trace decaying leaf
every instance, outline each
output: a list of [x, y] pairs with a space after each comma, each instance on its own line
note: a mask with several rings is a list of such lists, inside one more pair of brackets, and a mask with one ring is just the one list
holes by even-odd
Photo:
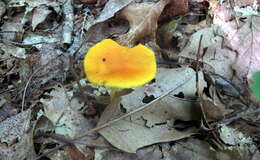
[[[160, 69], [155, 80], [156, 82], [147, 86], [138, 88], [130, 94], [122, 97], [122, 106], [127, 108], [127, 112], [144, 104], [142, 100], [145, 96], [145, 94], [157, 98], [162, 94], [174, 88], [177, 88], [172, 94], [153, 104], [144, 110], [136, 113], [127, 118], [116, 123], [109, 127], [100, 130], [99, 133], [105, 137], [111, 144], [124, 151], [134, 153], [139, 148], [150, 145], [155, 143], [172, 141], [193, 135], [192, 130], [182, 131], [178, 131], [171, 127], [172, 126], [171, 122], [177, 119], [184, 120], [182, 121], [196, 120], [200, 119], [200, 110], [196, 101], [183, 99], [172, 96], [181, 92], [185, 95], [185, 98], [194, 98], [196, 90], [195, 84], [195, 73], [192, 69], [186, 68], [181, 68], [179, 69]], [[120, 108], [120, 99], [117, 99], [108, 106], [103, 113], [99, 121], [99, 125], [100, 125], [112, 119], [117, 118], [123, 114]], [[201, 72], [199, 78], [200, 87], [202, 88], [206, 85], [202, 78], [203, 78]], [[178, 88], [177, 87], [184, 83], [184, 85]]]
[[[50, 93], [51, 99], [41, 99], [42, 104], [43, 102], [44, 108], [45, 116], [56, 126], [55, 131], [56, 134], [64, 135], [65, 137], [70, 138], [74, 138], [81, 134], [85, 133], [85, 132], [93, 127], [93, 124], [92, 124], [77, 110], [84, 106], [84, 104], [79, 102], [76, 98], [71, 99], [67, 94], [63, 88], [58, 86]], [[81, 143], [80, 144], [76, 143], [77, 148], [83, 153], [87, 152], [84, 144], [92, 143], [91, 142], [91, 138], [89, 137], [85, 137], [81, 139]]]
[[159, 21], [167, 20], [172, 18], [177, 15], [183, 15], [189, 11], [188, 0], [170, 0], [170, 2], [165, 8], [160, 16]]
[[40, 6], [36, 7], [33, 11], [32, 24], [32, 28], [34, 31], [37, 26], [38, 25], [43, 22], [44, 22], [44, 21], [51, 12], [51, 10], [49, 10], [47, 6]]
[[222, 34], [227, 42], [225, 45], [231, 48], [238, 53], [237, 57], [238, 56], [236, 60], [234, 65], [232, 65], [232, 68], [236, 71], [237, 75], [240, 79], [243, 79], [243, 77], [250, 78], [254, 72], [260, 70], [260, 58], [259, 54], [260, 46], [260, 29], [259, 31], [260, 24], [260, 20], [259, 16], [251, 16], [246, 19], [246, 21], [241, 27], [237, 29], [236, 24], [235, 26], [234, 21], [230, 22], [220, 21], [222, 20], [216, 20], [215, 22], [219, 25], [222, 32]]
[[24, 32], [23, 25], [17, 22], [8, 22], [4, 23], [1, 27], [1, 29], [4, 33], [5, 30], [7, 33], [2, 35], [2, 38], [6, 40], [20, 42], [22, 40]]
[[250, 156], [253, 160], [253, 157], [258, 160], [260, 157], [260, 153], [257, 147], [252, 140], [252, 138], [248, 136], [246, 136], [241, 132], [236, 129], [229, 127], [225, 126], [221, 126], [221, 127], [219, 130], [220, 137], [223, 142], [229, 145], [227, 148], [229, 150], [234, 150], [239, 151], [240, 155], [240, 157], [244, 157], [241, 159], [249, 159]]
[[[55, 129], [55, 133], [58, 134], [63, 135], [68, 139], [77, 137], [77, 136], [82, 134], [89, 130], [89, 129], [93, 128], [93, 123], [92, 125], [91, 120], [86, 119], [80, 112], [79, 109], [83, 108], [84, 107], [84, 103], [80, 102], [77, 98], [73, 98], [71, 97], [71, 93], [66, 93], [63, 87], [56, 86], [54, 90], [48, 95], [52, 97], [51, 99], [41, 99], [40, 101], [43, 103], [44, 107], [45, 116], [56, 126]], [[106, 144], [102, 144], [99, 139], [95, 139], [95, 140], [90, 137], [83, 137], [75, 143], [76, 147], [87, 157], [88, 153], [86, 149], [86, 145], [94, 145], [92, 144], [107, 146]]]
[[[186, 81], [186, 83], [181, 87], [175, 90], [171, 93], [171, 96], [175, 97], [174, 96], [182, 93], [185, 99], [194, 100], [196, 89], [195, 71], [194, 70], [190, 68], [185, 67], [183, 68], [170, 69], [160, 68], [159, 67], [158, 72], [154, 83], [137, 88], [135, 88], [133, 92], [127, 95], [123, 96], [122, 97], [122, 102], [121, 102], [123, 106], [127, 111], [128, 112], [135, 109], [137, 107], [145, 104], [144, 102], [144, 98], [147, 97], [156, 98], [170, 90], [181, 84]], [[201, 92], [206, 85], [206, 83], [204, 80], [203, 75], [200, 71], [199, 76], [199, 84], [200, 90]]]
[[113, 17], [114, 17], [115, 14], [126, 6], [130, 3], [134, 1], [132, 0], [123, 0], [125, 1], [117, 0], [109, 0], [106, 4], [103, 10], [101, 11], [100, 15], [97, 19], [92, 22], [88, 23], [85, 28], [87, 30], [88, 30], [92, 27], [96, 27], [96, 23], [97, 24], [104, 22], [109, 19]]
[[235, 61], [236, 55], [235, 53], [227, 48], [222, 48], [223, 39], [221, 36], [217, 36], [214, 30], [215, 30], [213, 25], [211, 28], [206, 28], [198, 31], [193, 34], [190, 39], [188, 43], [182, 51], [181, 50], [180, 56], [183, 57], [190, 59], [196, 60], [197, 52], [199, 44], [199, 40], [201, 35], [204, 37], [202, 37], [201, 46], [201, 50], [203, 50], [201, 61], [209, 65], [209, 70], [213, 70], [213, 72], [217, 73], [224, 77], [228, 79], [231, 79], [232, 75], [234, 74], [232, 69], [231, 68], [231, 67]]
[[215, 155], [216, 153], [213, 148], [211, 150], [211, 145], [210, 147], [209, 143], [195, 139], [189, 138], [190, 139], [181, 142], [175, 143], [173, 146], [169, 147], [163, 147], [163, 153], [167, 160], [168, 159], [185, 159], [204, 160], [211, 160], [215, 159]]
[[121, 11], [118, 13], [118, 17], [121, 18], [128, 20], [130, 25], [130, 30], [125, 34], [118, 37], [117, 36], [117, 41], [122, 45], [128, 46], [132, 46], [134, 45], [143, 39], [150, 40], [155, 40], [155, 34], [157, 27], [157, 22], [160, 15], [164, 8], [170, 1], [171, 0], [162, 0], [158, 2], [153, 4], [154, 3], [145, 3], [147, 2], [139, 3], [132, 3], [130, 4]]
[[[111, 144], [120, 149], [126, 152], [135, 153], [137, 149], [146, 146], [156, 143], [172, 141], [180, 139], [191, 136], [194, 130], [178, 131], [173, 128], [168, 127], [166, 123], [159, 125], [155, 125], [151, 127], [146, 126], [146, 121], [142, 116], [146, 113], [142, 111], [138, 113], [138, 116], [134, 115], [128, 118], [115, 123], [112, 125], [103, 129], [99, 130], [99, 133], [107, 139]], [[106, 108], [101, 117], [98, 124], [99, 125], [103, 124], [110, 120], [118, 117], [123, 114], [120, 109], [120, 100], [119, 98], [115, 100]], [[158, 119], [163, 118], [163, 116], [157, 117], [154, 113], [149, 114], [155, 116], [153, 117]]]
[[5, 53], [6, 54], [11, 55], [17, 58], [25, 59], [27, 57], [25, 48], [23, 48], [11, 45], [7, 45], [2, 43], [0, 43], [0, 49], [2, 49]]
[[27, 110], [7, 119], [4, 121], [0, 123], [0, 159], [34, 159], [36, 155], [35, 155], [32, 136], [32, 130], [28, 130], [30, 129], [30, 125], [31, 111]]
[[218, 119], [222, 118], [226, 115], [232, 113], [233, 111], [234, 110], [225, 108], [225, 105], [221, 103], [218, 103], [214, 101], [205, 95], [203, 95], [201, 100], [200, 98], [201, 107], [202, 105], [204, 112], [207, 119]]

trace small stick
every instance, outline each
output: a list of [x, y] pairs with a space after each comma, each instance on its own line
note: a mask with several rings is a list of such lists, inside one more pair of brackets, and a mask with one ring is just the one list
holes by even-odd
[[74, 16], [72, 4], [73, 3], [72, 1], [74, 0], [66, 0], [66, 1], [63, 5], [63, 12], [65, 16], [65, 22], [63, 28], [63, 43], [66, 44], [71, 44], [72, 40], [72, 34], [74, 25], [73, 20], [74, 20]]

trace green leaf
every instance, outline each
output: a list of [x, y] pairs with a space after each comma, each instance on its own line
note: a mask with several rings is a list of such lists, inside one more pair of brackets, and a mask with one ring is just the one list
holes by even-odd
[[255, 72], [251, 78], [250, 83], [250, 87], [253, 93], [257, 99], [258, 100], [260, 100], [260, 71], [256, 71], [258, 72]]

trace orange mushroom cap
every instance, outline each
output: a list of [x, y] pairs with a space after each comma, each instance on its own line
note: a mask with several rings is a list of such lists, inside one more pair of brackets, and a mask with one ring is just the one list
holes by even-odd
[[131, 88], [140, 86], [148, 82], [154, 78], [156, 74], [156, 59], [153, 51], [141, 44], [138, 45], [132, 48], [128, 48], [120, 45], [116, 42], [111, 39], [105, 39], [91, 47], [87, 53], [84, 59], [84, 70], [89, 81], [92, 83], [99, 85], [116, 88]]

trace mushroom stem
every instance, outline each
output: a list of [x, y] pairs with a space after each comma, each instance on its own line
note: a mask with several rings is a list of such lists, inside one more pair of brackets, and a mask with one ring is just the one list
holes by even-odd
[[119, 93], [121, 89], [117, 88], [111, 88], [111, 90], [110, 97], [111, 101], [115, 99], [117, 97], [118, 97], [119, 94], [117, 93]]

